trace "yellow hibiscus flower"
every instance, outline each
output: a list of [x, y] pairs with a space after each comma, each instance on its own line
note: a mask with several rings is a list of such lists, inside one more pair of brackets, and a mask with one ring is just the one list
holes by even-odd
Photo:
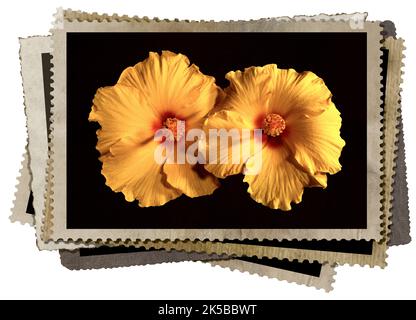
[[176, 135], [178, 123], [184, 121], [186, 131], [193, 128], [201, 128], [205, 117], [214, 106], [219, 91], [214, 78], [201, 73], [198, 67], [190, 63], [185, 55], [164, 51], [161, 54], [150, 52], [147, 59], [123, 71], [116, 85], [98, 89], [94, 98], [89, 120], [98, 122], [102, 127], [97, 132], [98, 141], [96, 148], [101, 153], [102, 173], [106, 179], [106, 184], [114, 191], [123, 193], [127, 201], [139, 200], [139, 206], [160, 206], [184, 193], [191, 198], [210, 194], [218, 187], [218, 180], [198, 165], [169, 163], [158, 163], [154, 157], [155, 151], [161, 142], [154, 139], [155, 132], [162, 128], [172, 130], [175, 144], [185, 137]]
[[[292, 69], [286, 70], [278, 69], [276, 65], [272, 64], [261, 67], [250, 67], [242, 71], [230, 72], [225, 76], [230, 82], [218, 111], [212, 114], [205, 122], [204, 127], [205, 132], [212, 128], [262, 130], [261, 144], [257, 156], [261, 153], [261, 157], [256, 157], [255, 149], [252, 147], [254, 135], [246, 142], [250, 144], [250, 152], [245, 155], [240, 153], [240, 163], [234, 163], [229, 159], [220, 163], [209, 163], [205, 165], [206, 170], [221, 178], [234, 174], [245, 173], [244, 181], [248, 183], [248, 191], [254, 200], [275, 209], [291, 210], [291, 202], [297, 203], [301, 201], [304, 187], [317, 186], [327, 188], [327, 173], [334, 174], [342, 169], [338, 159], [346, 142], [340, 137], [341, 116], [331, 99], [331, 93], [322, 80], [312, 72], [299, 73]], [[261, 159], [261, 170], [256, 174], [251, 174], [249, 169], [256, 165], [256, 159]], [[230, 157], [232, 144], [219, 146], [228, 149], [223, 152]]]

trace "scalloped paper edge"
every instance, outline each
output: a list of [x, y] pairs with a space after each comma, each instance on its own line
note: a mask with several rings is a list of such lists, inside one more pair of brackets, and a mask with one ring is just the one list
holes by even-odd
[[304, 285], [308, 287], [314, 287], [317, 289], [322, 289], [328, 292], [332, 291], [336, 273], [335, 265], [332, 266], [327, 263], [323, 264], [321, 269], [321, 273], [319, 277], [316, 277], [276, 268], [259, 264], [236, 259], [230, 260], [222, 260], [205, 262], [215, 267], [219, 267], [227, 269], [233, 272], [239, 272], [262, 277], [266, 277], [270, 279], [276, 279], [290, 283], [294, 283], [298, 285]]
[[169, 252], [165, 251], [149, 251], [130, 253], [124, 253], [108, 254], [89, 256], [81, 256], [79, 250], [72, 251], [64, 250], [60, 250], [60, 256], [61, 264], [66, 268], [72, 271], [93, 270], [98, 269], [121, 268], [136, 266], [142, 266], [158, 264], [166, 264], [182, 262], [200, 262], [208, 263], [214, 266], [216, 265], [233, 270], [238, 270], [241, 272], [247, 272], [261, 276], [266, 276], [271, 279], [313, 287], [327, 291], [332, 290], [332, 285], [334, 281], [335, 267], [328, 264], [322, 264], [320, 275], [317, 277], [294, 271], [290, 271], [276, 267], [266, 266], [260, 263], [253, 262], [249, 263], [241, 260], [217, 255], [210, 255], [202, 253], [187, 253], [176, 251]]
[[214, 254], [210, 255], [203, 253], [187, 253], [175, 251], [167, 252], [163, 250], [155, 251], [129, 252], [125, 253], [118, 253], [94, 255], [81, 256], [80, 250], [68, 251], [70, 250], [60, 250], [60, 259], [63, 266], [70, 270], [83, 270], [104, 269], [137, 266], [157, 264], [172, 262], [194, 261], [228, 259], [228, 257]]
[[26, 146], [26, 150], [23, 155], [23, 159], [21, 163], [21, 167], [19, 173], [17, 185], [17, 189], [15, 193], [15, 198], [13, 202], [12, 213], [8, 219], [13, 223], [18, 222], [24, 225], [34, 226], [35, 222], [35, 216], [27, 213], [27, 208], [28, 200], [30, 196], [31, 190], [30, 183], [31, 185], [31, 174], [29, 168], [29, 157]]

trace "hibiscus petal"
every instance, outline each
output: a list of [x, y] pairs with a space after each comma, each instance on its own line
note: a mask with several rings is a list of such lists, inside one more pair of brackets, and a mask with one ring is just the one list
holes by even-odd
[[311, 180], [309, 186], [307, 187], [317, 187], [326, 188], [327, 186], [327, 174], [323, 173], [318, 173], [312, 176], [311, 175]]
[[299, 73], [292, 69], [276, 69], [274, 83], [273, 92], [269, 102], [271, 111], [280, 115], [286, 120], [293, 116], [306, 115], [316, 115], [321, 113], [327, 109], [330, 105], [332, 95], [322, 79], [312, 72], [305, 72]]
[[167, 182], [175, 188], [181, 191], [189, 197], [197, 197], [212, 194], [219, 186], [218, 180], [212, 175], [204, 170], [203, 166], [198, 164], [192, 165], [187, 162], [183, 164], [172, 164], [164, 163], [163, 170], [167, 177]]
[[125, 69], [119, 79], [118, 83], [128, 86], [134, 87], [141, 92], [150, 106], [156, 110], [162, 119], [169, 114], [179, 119], [186, 120], [186, 126], [190, 128], [201, 126], [204, 118], [214, 106], [219, 89], [215, 84], [215, 79], [200, 72], [198, 67], [190, 64], [189, 60], [185, 55], [173, 53], [169, 51], [163, 51], [160, 55], [151, 51], [148, 58], [132, 67]]
[[[243, 172], [244, 164], [256, 151], [254, 143], [255, 143], [253, 133], [251, 129], [251, 124], [244, 119], [239, 113], [228, 110], [222, 110], [212, 115], [206, 120], [203, 128], [206, 136], [206, 160], [205, 169], [218, 177], [223, 178], [229, 175], [237, 174]], [[232, 129], [238, 138], [233, 140], [231, 135], [222, 141], [218, 135], [210, 135], [210, 130], [217, 132], [221, 129], [224, 133], [232, 133]], [[249, 133], [247, 139], [243, 139], [243, 128]], [[259, 148], [261, 151], [261, 140]], [[234, 157], [233, 156], [233, 147], [234, 149]], [[215, 144], [211, 143], [215, 140]]]
[[326, 172], [333, 174], [341, 170], [341, 165], [338, 161], [342, 150], [345, 145], [345, 141], [341, 138], [340, 133], [341, 124], [342, 120], [339, 112], [332, 103], [328, 110], [318, 116], [298, 118], [296, 120], [287, 122], [289, 132], [286, 141], [287, 144], [292, 151], [295, 159], [305, 170], [312, 174], [319, 172]]
[[274, 75], [277, 71], [276, 65], [267, 65], [263, 67], [254, 67], [246, 68], [244, 72], [238, 71], [234, 71], [227, 73], [226, 77], [230, 82], [230, 86], [225, 90], [227, 95], [226, 99], [222, 102], [224, 108], [233, 110], [241, 114], [246, 119], [252, 122], [252, 126], [257, 126], [256, 120], [267, 113], [268, 113], [268, 102], [272, 93], [274, 81]]
[[[262, 159], [257, 161], [262, 161], [262, 166], [260, 172], [255, 175], [246, 175], [243, 181], [249, 183], [248, 191], [254, 200], [273, 209], [280, 209], [286, 211], [291, 209], [291, 202], [297, 203], [301, 202], [303, 193], [304, 187], [313, 185], [317, 186], [325, 181], [322, 176], [318, 176], [320, 183], [313, 177], [298, 168], [298, 166], [290, 161], [290, 152], [284, 146], [274, 147], [266, 145], [261, 152]], [[247, 166], [253, 166], [256, 156], [247, 161]]]
[[153, 138], [153, 131], [152, 126], [157, 120], [154, 110], [146, 103], [141, 99], [140, 92], [133, 88], [122, 85], [115, 85], [117, 86], [100, 88], [94, 97], [92, 110], [89, 115], [89, 121], [97, 121], [101, 124], [101, 129], [97, 131], [98, 140], [97, 147], [101, 154], [105, 154], [113, 144], [123, 138], [130, 137], [140, 138], [143, 141]]
[[102, 173], [106, 179], [106, 184], [114, 191], [123, 193], [127, 201], [139, 200], [140, 207], [156, 206], [160, 206], [173, 199], [179, 197], [182, 193], [168, 184], [162, 169], [163, 164], [158, 164], [154, 159], [154, 152], [159, 142], [152, 141], [144, 143], [130, 138], [123, 138], [110, 148], [110, 154], [100, 159], [103, 161]]

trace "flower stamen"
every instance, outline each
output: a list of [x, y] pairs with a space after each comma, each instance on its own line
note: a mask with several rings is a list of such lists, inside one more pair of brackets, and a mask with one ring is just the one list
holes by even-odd
[[286, 125], [285, 120], [278, 114], [274, 113], [270, 113], [264, 118], [262, 128], [265, 134], [270, 135], [268, 136], [276, 137], [283, 133], [284, 129], [285, 131]]
[[172, 134], [175, 141], [179, 141], [180, 140], [184, 137], [185, 133], [185, 122], [177, 119], [177, 118], [168, 117], [163, 123], [163, 125], [166, 129], [170, 130]]

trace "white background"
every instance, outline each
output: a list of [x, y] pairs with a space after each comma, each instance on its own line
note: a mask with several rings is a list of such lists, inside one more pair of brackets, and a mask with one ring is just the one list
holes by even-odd
[[[52, 16], [58, 6], [81, 10], [165, 18], [220, 20], [254, 19], [274, 16], [306, 14], [368, 12], [371, 20], [393, 20], [396, 24], [398, 34], [406, 40], [406, 63], [403, 88], [403, 106], [411, 216], [415, 222], [416, 165], [416, 152], [413, 138], [416, 134], [415, 118], [416, 106], [416, 46], [415, 21], [411, 1], [355, 1], [260, 1], [216, 1], [212, 0], [198, 1], [87, 1], [26, 1], [14, 0], [1, 2], [1, 16], [0, 121], [1, 156], [0, 162], [0, 298], [62, 298], [183, 299], [213, 298], [222, 299], [327, 299], [350, 298], [416, 298], [416, 259], [415, 252], [416, 242], [407, 246], [395, 247], [389, 250], [388, 266], [385, 270], [345, 266], [337, 268], [335, 288], [330, 294], [307, 287], [212, 267], [199, 263], [180, 263], [107, 270], [72, 272], [63, 268], [60, 264], [57, 252], [38, 252], [35, 243], [34, 231], [30, 227], [10, 223], [8, 219], [14, 196], [16, 180], [26, 139], [21, 80], [18, 53], [18, 37], [47, 34], [51, 26]], [[411, 233], [416, 240], [415, 232]]]

